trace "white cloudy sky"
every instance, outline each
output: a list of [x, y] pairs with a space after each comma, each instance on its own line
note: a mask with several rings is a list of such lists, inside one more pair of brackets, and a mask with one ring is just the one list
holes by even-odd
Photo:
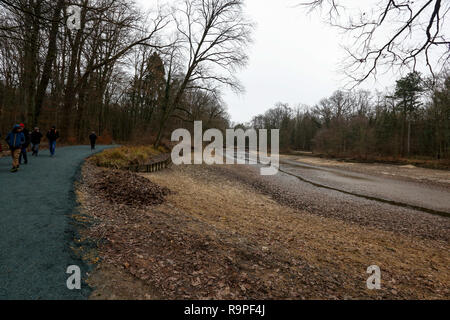
[[291, 6], [296, 2], [283, 0], [247, 0], [247, 12], [257, 25], [254, 35], [255, 42], [250, 53], [250, 63], [247, 69], [241, 72], [239, 76], [246, 89], [246, 93], [238, 96], [231, 92], [227, 92], [225, 98], [234, 121], [241, 122], [249, 121], [254, 116], [272, 107], [278, 102], [285, 102], [295, 105], [300, 103], [313, 104], [334, 91], [339, 85], [339, 77], [336, 71], [340, 53], [339, 44], [336, 32], [321, 22], [317, 15], [307, 15], [305, 11]]
[[[340, 44], [342, 39], [338, 32], [325, 24], [320, 18], [318, 14], [308, 14], [303, 9], [293, 6], [303, 0], [246, 0], [246, 13], [257, 25], [254, 35], [254, 43], [250, 52], [250, 62], [247, 68], [237, 74], [247, 91], [239, 96], [230, 91], [225, 91], [224, 98], [234, 122], [248, 122], [256, 115], [263, 113], [272, 107], [278, 102], [285, 102], [293, 106], [301, 104], [313, 105], [343, 86], [343, 79], [338, 70], [343, 54]], [[375, 86], [380, 89], [390, 86], [394, 83], [393, 78], [382, 83]], [[154, 5], [157, 1], [149, 0], [136, 0], [143, 5], [147, 7]], [[375, 85], [367, 82], [362, 89], [374, 89]]]

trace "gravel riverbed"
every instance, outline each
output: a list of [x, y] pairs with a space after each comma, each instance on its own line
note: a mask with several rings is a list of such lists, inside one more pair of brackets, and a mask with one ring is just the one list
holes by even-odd
[[[81, 234], [97, 244], [94, 261], [99, 261], [98, 266], [87, 281], [95, 288], [92, 299], [448, 299], [450, 295], [448, 219], [441, 217], [349, 196], [311, 186], [291, 176], [280, 174], [274, 177], [260, 177], [258, 168], [249, 166], [180, 166], [156, 173], [139, 175], [150, 180], [156, 190], [167, 190], [161, 203], [144, 206], [105, 200], [105, 195], [91, 187], [100, 169], [87, 164], [83, 170], [83, 180], [78, 189], [81, 212], [87, 215], [92, 222]], [[382, 271], [382, 290], [374, 291], [366, 289], [367, 267], [378, 264]], [[138, 184], [140, 179], [133, 178]]]

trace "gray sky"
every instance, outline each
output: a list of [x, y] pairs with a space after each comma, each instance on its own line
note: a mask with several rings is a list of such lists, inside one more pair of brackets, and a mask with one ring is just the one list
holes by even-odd
[[300, 1], [276, 0], [246, 0], [248, 14], [258, 24], [254, 33], [255, 42], [250, 53], [250, 63], [247, 69], [241, 72], [238, 76], [246, 88], [246, 92], [239, 96], [228, 90], [224, 96], [233, 120], [237, 122], [243, 122], [250, 121], [253, 116], [262, 113], [271, 108], [278, 102], [285, 102], [295, 106], [300, 103], [307, 104], [314, 104], [337, 89], [339, 85], [339, 78], [336, 72], [341, 53], [338, 41], [337, 32], [324, 24], [316, 14], [307, 15], [304, 9], [292, 7]]

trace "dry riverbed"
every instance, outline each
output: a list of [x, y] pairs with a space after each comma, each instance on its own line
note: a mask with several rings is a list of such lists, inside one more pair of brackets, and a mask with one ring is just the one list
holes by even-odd
[[350, 171], [384, 177], [390, 177], [412, 181], [436, 184], [450, 188], [450, 170], [438, 170], [419, 167], [412, 165], [397, 165], [377, 163], [366, 163], [346, 162], [323, 158], [307, 156], [282, 155], [280, 160], [292, 160], [316, 166], [331, 168], [343, 169]]
[[[219, 167], [197, 166], [176, 167], [156, 173], [141, 175], [151, 181], [148, 190], [157, 190], [159, 201], [146, 205], [109, 199], [111, 192], [97, 187], [105, 176], [104, 170], [88, 164], [83, 167], [83, 182], [77, 187], [81, 213], [87, 215], [91, 224], [82, 231], [82, 236], [98, 244], [96, 250], [83, 253], [86, 259], [99, 265], [87, 281], [94, 289], [91, 299], [427, 299], [450, 299], [448, 219], [417, 212], [418, 221], [425, 224], [425, 232], [409, 221], [414, 213], [408, 212], [397, 212], [390, 206], [372, 204], [379, 212], [364, 214], [371, 204], [359, 205], [348, 202], [338, 203], [324, 194], [320, 198], [305, 186], [274, 179], [271, 184], [258, 177], [256, 168], [244, 166]], [[366, 286], [366, 269], [371, 265], [379, 265], [382, 271], [382, 291], [369, 291]], [[391, 221], [404, 226], [398, 230], [389, 226]], [[126, 178], [139, 183], [146, 184], [138, 178]], [[129, 188], [117, 182], [116, 188]], [[408, 218], [404, 224], [402, 213]]]

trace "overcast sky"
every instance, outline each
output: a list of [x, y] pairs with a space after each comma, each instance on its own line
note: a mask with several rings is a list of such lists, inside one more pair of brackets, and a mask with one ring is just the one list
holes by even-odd
[[278, 102], [285, 102], [295, 106], [300, 103], [307, 104], [314, 104], [337, 89], [339, 85], [339, 77], [336, 71], [341, 52], [336, 32], [321, 22], [317, 15], [307, 15], [303, 9], [292, 7], [300, 1], [278, 0], [246, 0], [247, 6], [247, 12], [257, 25], [254, 35], [255, 42], [250, 53], [250, 62], [248, 68], [240, 73], [238, 77], [247, 89], [245, 94], [238, 96], [228, 90], [225, 97], [233, 121], [240, 122], [250, 121], [253, 116], [262, 113], [271, 108]]
[[[307, 14], [306, 10], [293, 6], [302, 0], [246, 0], [246, 13], [257, 25], [254, 34], [254, 43], [249, 53], [250, 59], [248, 67], [237, 75], [246, 89], [245, 94], [237, 95], [229, 90], [225, 90], [224, 98], [233, 122], [247, 122], [257, 115], [263, 113], [274, 106], [278, 102], [285, 102], [294, 107], [300, 104], [314, 105], [324, 98], [331, 95], [334, 91], [342, 87], [343, 79], [338, 70], [339, 63], [343, 56], [343, 52], [339, 45], [340, 37], [337, 31], [328, 26], [322, 21], [317, 13]], [[148, 7], [157, 2], [152, 0], [136, 0], [143, 5]], [[367, 84], [364, 89], [370, 88]]]

